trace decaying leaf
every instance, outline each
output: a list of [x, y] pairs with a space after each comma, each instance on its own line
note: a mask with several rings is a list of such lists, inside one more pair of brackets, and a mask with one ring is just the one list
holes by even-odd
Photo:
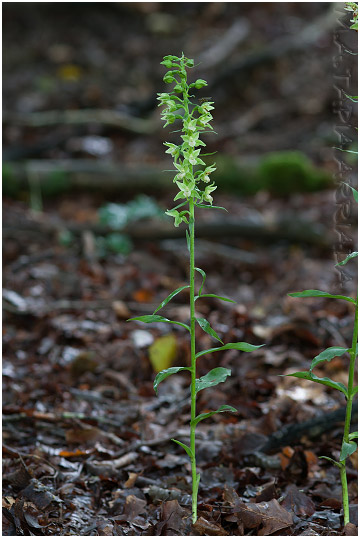
[[305, 494], [301, 491], [293, 484], [291, 484], [286, 488], [286, 492], [285, 497], [281, 504], [283, 508], [294, 513], [298, 516], [311, 516], [315, 512], [316, 508], [314, 502]]
[[193, 530], [197, 533], [196, 534], [208, 536], [224, 536], [229, 534], [219, 525], [208, 521], [203, 517], [199, 517], [193, 526]]

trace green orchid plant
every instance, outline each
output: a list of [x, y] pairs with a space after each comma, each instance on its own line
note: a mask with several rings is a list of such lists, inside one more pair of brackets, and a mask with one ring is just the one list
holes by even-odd
[[[208, 86], [204, 79], [198, 79], [188, 85], [188, 70], [194, 68], [194, 60], [186, 58], [183, 53], [181, 57], [171, 55], [165, 56], [162, 63], [168, 70], [163, 79], [165, 83], [174, 85], [170, 93], [158, 93], [159, 106], [164, 106], [161, 116], [165, 123], [164, 127], [174, 124], [178, 119], [182, 124], [182, 129], [175, 132], [181, 132], [179, 144], [165, 142], [166, 153], [172, 155], [174, 162], [174, 182], [179, 189], [173, 201], [181, 202], [165, 213], [173, 218], [176, 228], [183, 222], [187, 225], [186, 236], [189, 253], [189, 284], [176, 289], [161, 303], [152, 314], [129, 319], [147, 323], [159, 322], [180, 325], [190, 333], [191, 366], [170, 367], [158, 373], [154, 381], [154, 389], [157, 394], [159, 384], [170, 376], [179, 372], [189, 372], [191, 376], [190, 385], [191, 414], [190, 429], [190, 443], [187, 445], [175, 439], [171, 439], [183, 448], [190, 458], [192, 481], [192, 523], [197, 522], [197, 500], [200, 478], [196, 465], [196, 427], [199, 422], [221, 412], [236, 412], [236, 409], [228, 405], [222, 405], [219, 409], [197, 415], [196, 406], [197, 395], [200, 391], [224, 382], [231, 373], [231, 369], [220, 367], [214, 368], [202, 377], [197, 378], [196, 363], [201, 356], [218, 351], [233, 349], [246, 352], [250, 352], [261, 347], [244, 342], [224, 343], [206, 319], [195, 316], [195, 301], [208, 297], [235, 303], [230, 299], [213, 294], [203, 293], [206, 275], [203, 270], [195, 266], [195, 210], [200, 208], [211, 209], [225, 209], [212, 205], [213, 199], [212, 194], [217, 187], [211, 179], [211, 174], [216, 170], [215, 164], [207, 165], [202, 158], [207, 154], [202, 154], [200, 149], [207, 145], [200, 137], [205, 133], [214, 132], [210, 123], [213, 118], [211, 112], [214, 108], [213, 101], [193, 102], [194, 97], [190, 92]], [[170, 300], [185, 289], [190, 289], [190, 323], [186, 324], [160, 316], [156, 313], [168, 304]], [[196, 352], [196, 325], [222, 345], [220, 346]], [[196, 292], [195, 273], [201, 274], [202, 280]]]
[[[354, 440], [358, 438], [358, 432], [354, 432], [350, 433], [350, 429], [353, 400], [358, 391], [358, 386], [354, 386], [354, 374], [357, 355], [358, 327], [358, 298], [354, 298], [342, 295], [335, 295], [319, 290], [306, 290], [301, 292], [289, 293], [289, 296], [302, 298], [309, 297], [318, 297], [329, 298], [347, 301], [354, 306], [354, 326], [351, 347], [345, 348], [346, 347], [335, 346], [328, 348], [323, 351], [312, 360], [309, 371], [296, 372], [288, 375], [298, 378], [309, 380], [329, 387], [339, 391], [346, 397], [346, 409], [343, 435], [340, 456], [338, 461], [328, 457], [322, 456], [322, 458], [328, 460], [339, 468], [342, 488], [342, 496], [344, 520], [344, 525], [350, 522], [348, 490], [346, 468], [346, 459], [357, 450], [357, 444]], [[348, 354], [349, 358], [348, 381], [346, 387], [343, 383], [334, 381], [326, 377], [319, 377], [312, 372], [320, 364], [325, 361], [329, 361], [344, 354]], [[358, 252], [351, 252], [346, 258], [337, 264], [339, 266], [344, 266], [351, 260], [357, 257]], [[352, 187], [348, 185], [352, 192], [355, 201], [358, 202], [358, 192]]]

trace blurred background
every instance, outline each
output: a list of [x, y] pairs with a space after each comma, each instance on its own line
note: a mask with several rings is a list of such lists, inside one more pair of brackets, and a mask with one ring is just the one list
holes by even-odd
[[[207, 151], [216, 153], [208, 162], [216, 161], [214, 204], [227, 207], [228, 212], [197, 211], [197, 265], [207, 271], [207, 292], [230, 296], [237, 306], [212, 302], [198, 307], [226, 341], [242, 340], [269, 345], [235, 370], [236, 396], [229, 402], [241, 410], [244, 420], [260, 416], [259, 402], [295, 393], [277, 375], [292, 366], [307, 368], [307, 360], [328, 345], [341, 345], [352, 336], [352, 313], [347, 304], [289, 299], [286, 293], [308, 288], [355, 294], [355, 263], [340, 269], [333, 266], [355, 248], [356, 208], [349, 191], [338, 188], [340, 179], [356, 185], [356, 154], [334, 150], [334, 146], [356, 151], [357, 104], [343, 96], [357, 94], [357, 32], [349, 30], [351, 13], [344, 11], [344, 3], [310, 2], [237, 2], [3, 3], [3, 163], [4, 361], [6, 444], [24, 448], [34, 444], [49, 454], [49, 447], [84, 447], [81, 431], [69, 423], [46, 437], [39, 432], [41, 417], [12, 430], [12, 414], [60, 413], [78, 411], [90, 416], [107, 416], [122, 423], [126, 438], [160, 436], [162, 425], [142, 422], [131, 402], [153, 397], [152, 380], [158, 369], [189, 360], [188, 341], [181, 331], [173, 334], [167, 326], [153, 327], [124, 322], [128, 317], [150, 313], [176, 287], [186, 284], [188, 263], [184, 227], [176, 228], [163, 211], [172, 207], [175, 194], [170, 156], [164, 154], [163, 141], [176, 141], [178, 136], [163, 128], [155, 93], [167, 91], [160, 62], [165, 54], [185, 55], [196, 60], [190, 77], [207, 79], [209, 85], [196, 93], [198, 97], [211, 97], [215, 104], [213, 127], [217, 135], [206, 135]], [[186, 321], [188, 311], [186, 294], [177, 296], [164, 315]], [[307, 385], [292, 412], [277, 413], [279, 420], [302, 419], [302, 402], [315, 397]], [[337, 404], [337, 395], [318, 401], [329, 409]], [[209, 345], [207, 334], [199, 334], [199, 346]], [[221, 360], [228, 365], [233, 356], [231, 351]], [[209, 403], [204, 397], [199, 403], [204, 409]]]

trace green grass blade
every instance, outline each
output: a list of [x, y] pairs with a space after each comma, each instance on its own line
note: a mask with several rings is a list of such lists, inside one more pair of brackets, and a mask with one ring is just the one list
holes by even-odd
[[157, 308], [153, 313], [154, 314], [164, 307], [172, 298], [185, 289], [190, 288], [190, 285], [186, 285], [181, 287], [180, 287], [169, 294], [167, 298], [163, 300]]
[[259, 345], [255, 345], [249, 344], [245, 342], [238, 342], [234, 343], [229, 343], [223, 346], [215, 348], [208, 349], [197, 353], [196, 358], [206, 354], [211, 353], [218, 351], [230, 349], [235, 349], [241, 351], [247, 352], [251, 352], [256, 350], [264, 346], [266, 344]]

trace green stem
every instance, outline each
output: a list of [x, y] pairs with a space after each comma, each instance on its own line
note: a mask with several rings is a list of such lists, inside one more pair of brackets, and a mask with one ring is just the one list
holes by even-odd
[[[355, 310], [355, 317], [352, 343], [352, 347], [349, 353], [350, 355], [350, 359], [348, 379], [348, 394], [345, 418], [343, 441], [343, 443], [349, 443], [349, 436], [351, 420], [353, 395], [354, 374], [357, 351], [358, 329], [358, 301], [356, 301]], [[340, 461], [340, 472], [342, 488], [343, 509], [344, 515], [344, 525], [350, 522], [349, 511], [349, 506], [348, 491], [346, 469], [346, 458]]]
[[[194, 200], [190, 197], [189, 204], [190, 217], [189, 222], [190, 248], [190, 312], [191, 322], [190, 326], [191, 330], [191, 422], [196, 418], [196, 394], [195, 390], [196, 378], [196, 365], [195, 330], [195, 247], [194, 243], [195, 231], [194, 226], [195, 222], [194, 213]], [[196, 456], [195, 433], [196, 426], [191, 423], [190, 430], [190, 446], [192, 454], [191, 461], [192, 483], [192, 522], [195, 523], [197, 519], [197, 501], [198, 483], [196, 469]]]

